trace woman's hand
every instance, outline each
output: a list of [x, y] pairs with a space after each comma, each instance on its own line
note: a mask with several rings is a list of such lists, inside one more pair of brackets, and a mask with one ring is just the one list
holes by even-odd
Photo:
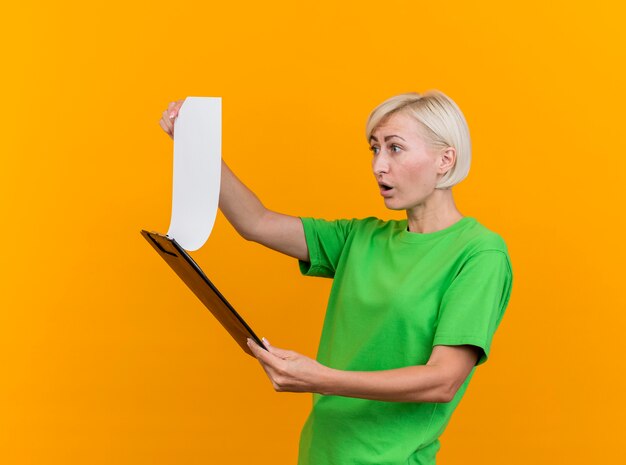
[[163, 111], [162, 117], [159, 123], [163, 130], [173, 139], [174, 131], [174, 123], [180, 109], [180, 108], [184, 102], [184, 99], [169, 103], [167, 110]]
[[295, 352], [274, 347], [263, 337], [263, 341], [267, 351], [258, 346], [252, 339], [248, 339], [248, 346], [262, 366], [277, 392], [309, 392], [322, 393], [324, 382], [331, 370], [310, 358]]

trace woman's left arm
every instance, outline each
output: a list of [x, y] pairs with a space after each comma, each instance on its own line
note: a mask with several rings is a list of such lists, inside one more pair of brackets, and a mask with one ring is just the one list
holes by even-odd
[[433, 402], [442, 403], [451, 401], [475, 365], [480, 354], [480, 349], [470, 345], [451, 346], [441, 345], [435, 346], [426, 365], [413, 366], [381, 371], [346, 371], [329, 368], [308, 357], [292, 351], [277, 348], [272, 346], [264, 339], [267, 351], [262, 349], [253, 340], [248, 340], [248, 345], [260, 363], [273, 384], [275, 390], [281, 392], [311, 392], [326, 395], [334, 395], [383, 401], [406, 402]]

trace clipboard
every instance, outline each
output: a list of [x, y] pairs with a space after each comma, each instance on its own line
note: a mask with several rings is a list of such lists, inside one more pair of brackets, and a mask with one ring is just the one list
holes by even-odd
[[247, 338], [252, 338], [261, 348], [268, 350], [246, 322], [236, 311], [184, 249], [172, 238], [158, 233], [141, 230], [141, 234], [153, 247], [157, 252], [200, 300], [211, 312], [219, 322], [230, 334], [233, 338], [246, 353], [254, 357], [247, 344]]

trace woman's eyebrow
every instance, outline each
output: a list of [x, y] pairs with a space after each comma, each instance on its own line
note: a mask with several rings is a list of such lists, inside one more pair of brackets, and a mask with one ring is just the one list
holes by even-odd
[[[397, 135], [389, 135], [388, 137], [387, 135], [384, 139], [385, 142], [394, 137], [398, 138], [406, 142], [406, 140], [401, 137]], [[373, 140], [376, 142], [378, 142], [378, 140], [374, 135], [370, 136], [370, 141]]]
[[395, 137], [400, 139], [406, 142], [406, 140], [401, 137], [397, 135], [389, 135], [391, 136], [386, 136], [384, 139], [385, 142], [389, 140], [390, 139]]

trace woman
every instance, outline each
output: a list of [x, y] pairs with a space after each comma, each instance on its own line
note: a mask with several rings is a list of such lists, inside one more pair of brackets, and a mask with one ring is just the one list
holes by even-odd
[[[470, 140], [465, 118], [455, 103], [440, 91], [429, 91], [422, 95], [415, 93], [393, 96], [373, 110], [367, 122], [366, 135], [372, 154], [372, 170], [387, 208], [406, 211], [407, 220], [385, 221], [375, 218], [329, 221], [288, 216], [268, 210], [223, 163], [220, 209], [243, 237], [298, 259], [302, 274], [334, 278], [319, 348], [317, 360], [273, 346], [264, 338], [267, 352], [251, 341], [247, 342], [277, 391], [310, 392], [315, 396], [312, 411], [301, 433], [299, 465], [433, 464], [440, 445], [438, 440], [466, 389], [477, 365], [486, 362], [494, 333], [508, 304], [512, 282], [512, 272], [506, 246], [502, 238], [456, 208], [451, 188], [467, 176], [470, 164]], [[172, 137], [180, 101], [170, 104], [159, 124]]]

